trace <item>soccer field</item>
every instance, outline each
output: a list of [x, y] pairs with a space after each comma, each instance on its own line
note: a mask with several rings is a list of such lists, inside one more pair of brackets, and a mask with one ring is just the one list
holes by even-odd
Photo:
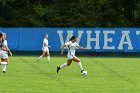
[[47, 58], [44, 57], [40, 62], [36, 62], [37, 56], [14, 56], [9, 58], [11, 63], [7, 66], [7, 72], [6, 74], [0, 73], [0, 93], [140, 93], [140, 58], [133, 58], [105, 57], [84, 57], [82, 56], [78, 58], [80, 58], [83, 65], [84, 69], [88, 71], [88, 75], [86, 76], [82, 76], [78, 67], [77, 68], [77, 64], [73, 62], [70, 67], [62, 69], [57, 75], [56, 71], [56, 67], [60, 65], [66, 61], [66, 57], [51, 57], [51, 62], [50, 64], [46, 62]]

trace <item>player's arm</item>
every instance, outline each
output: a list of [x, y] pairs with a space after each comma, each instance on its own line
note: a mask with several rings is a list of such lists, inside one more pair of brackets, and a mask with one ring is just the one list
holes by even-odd
[[44, 46], [48, 46], [47, 42], [44, 42]]
[[65, 43], [63, 46], [62, 44], [61, 50], [62, 48], [61, 53], [62, 56], [64, 52], [64, 48], [66, 47]]
[[12, 54], [8, 46], [8, 45], [6, 40], [4, 43], [6, 47], [4, 48], [2, 48], [2, 50], [7, 51], [12, 57]]
[[12, 56], [12, 52], [10, 50], [8, 46], [6, 46], [6, 50], [7, 49], [9, 54]]
[[84, 50], [88, 50], [88, 49], [81, 46], [77, 46], [79, 49]]
[[6, 48], [2, 48], [1, 46], [1, 50], [9, 52], [8, 51]]
[[46, 43], [44, 43], [44, 46], [50, 47], [52, 46], [50, 46]]
[[6, 48], [2, 48], [3, 51], [7, 51], [12, 57], [12, 54], [8, 46], [4, 47]]
[[44, 42], [44, 46], [45, 46], [52, 47], [48, 45], [47, 42]]
[[61, 54], [62, 56], [64, 52], [64, 48], [69, 46], [69, 45], [72, 43], [68, 42], [64, 44], [63, 46], [62, 44], [61, 50], [62, 48], [61, 52]]

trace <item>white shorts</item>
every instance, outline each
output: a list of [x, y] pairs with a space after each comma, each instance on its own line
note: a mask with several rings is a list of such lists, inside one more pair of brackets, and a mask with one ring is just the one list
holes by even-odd
[[77, 56], [73, 55], [67, 54], [68, 61], [69, 60], [70, 60], [76, 57]]
[[6, 59], [7, 57], [8, 59], [8, 53], [6, 51], [0, 50], [0, 58]]
[[43, 47], [42, 50], [42, 51], [49, 52], [49, 48], [46, 46], [47, 47]]

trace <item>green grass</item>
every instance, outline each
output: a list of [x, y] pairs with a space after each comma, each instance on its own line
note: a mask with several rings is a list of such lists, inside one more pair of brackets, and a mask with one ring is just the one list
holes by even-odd
[[51, 57], [51, 63], [49, 64], [45, 61], [48, 59], [44, 57], [39, 63], [36, 62], [37, 56], [14, 56], [9, 58], [11, 63], [7, 66], [7, 72], [6, 74], [0, 73], [0, 93], [140, 93], [140, 58], [116, 58], [106, 57], [108, 58], [102, 57], [78, 57], [81, 59], [84, 69], [88, 71], [88, 75], [86, 76], [81, 76], [79, 68], [78, 68], [76, 63], [73, 62], [70, 67], [62, 69], [58, 75], [56, 72], [56, 66], [60, 65], [66, 61], [66, 57]]

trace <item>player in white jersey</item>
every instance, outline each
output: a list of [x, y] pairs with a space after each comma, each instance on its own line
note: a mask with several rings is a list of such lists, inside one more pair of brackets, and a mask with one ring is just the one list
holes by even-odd
[[50, 62], [50, 58], [49, 47], [52, 47], [48, 45], [48, 34], [46, 32], [45, 37], [43, 41], [43, 45], [42, 50], [43, 51], [41, 56], [37, 59], [37, 62], [39, 62], [42, 57], [46, 55], [47, 55], [48, 61], [49, 64]]
[[1, 45], [0, 43], [1, 46], [0, 51], [0, 55], [2, 68], [3, 73], [6, 73], [6, 65], [10, 64], [9, 63], [8, 52], [12, 57], [12, 54], [8, 47], [7, 41], [6, 38], [6, 34], [4, 32], [3, 35], [1, 39]]
[[62, 44], [62, 49], [61, 54], [62, 56], [64, 52], [64, 48], [67, 47], [68, 47], [68, 52], [67, 57], [68, 59], [66, 63], [62, 64], [62, 65], [57, 67], [57, 72], [58, 74], [59, 70], [65, 67], [70, 66], [70, 65], [72, 62], [73, 61], [77, 62], [78, 65], [80, 69], [81, 73], [85, 70], [83, 68], [81, 62], [79, 58], [75, 56], [75, 49], [78, 48], [83, 50], [87, 50], [87, 49], [80, 46], [76, 43], [77, 40], [75, 36], [72, 36], [69, 42], [68, 42], [63, 45]]

